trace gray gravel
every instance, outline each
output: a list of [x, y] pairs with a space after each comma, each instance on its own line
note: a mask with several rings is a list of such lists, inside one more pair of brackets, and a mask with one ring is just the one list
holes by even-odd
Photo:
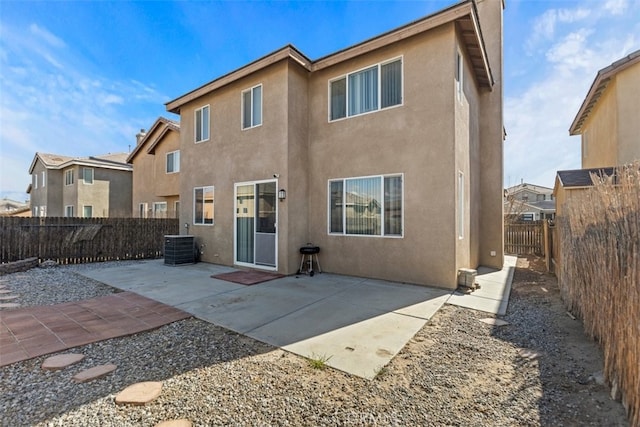
[[[45, 426], [153, 426], [162, 420], [188, 418], [196, 425], [298, 425], [321, 426], [350, 425], [454, 426], [627, 425], [621, 404], [609, 400], [607, 388], [590, 378], [602, 362], [596, 346], [584, 338], [578, 322], [569, 318], [561, 306], [554, 279], [544, 276], [544, 287], [524, 278], [515, 284], [507, 316], [511, 325], [498, 328], [477, 321], [488, 314], [445, 305], [373, 382], [330, 369], [313, 369], [305, 359], [193, 318], [167, 325], [156, 330], [92, 344], [72, 350], [87, 355], [81, 363], [57, 372], [40, 370], [44, 356], [0, 368], [0, 426], [40, 425]], [[103, 295], [115, 290], [73, 273], [80, 268], [100, 268], [94, 265], [42, 269], [0, 277], [1, 282], [21, 295], [20, 303], [60, 302]], [[116, 406], [114, 396], [131, 383], [163, 380], [164, 387], [159, 399], [145, 406]], [[70, 378], [80, 370], [104, 363], [115, 363], [119, 368], [107, 377], [84, 384], [74, 384]], [[547, 290], [532, 293], [533, 287]], [[38, 292], [39, 297], [26, 296]]]

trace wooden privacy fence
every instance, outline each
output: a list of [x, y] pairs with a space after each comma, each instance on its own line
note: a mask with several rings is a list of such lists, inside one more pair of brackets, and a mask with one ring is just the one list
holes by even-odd
[[0, 216], [0, 262], [5, 263], [36, 256], [40, 260], [50, 259], [63, 264], [69, 264], [104, 261], [162, 257], [164, 250], [164, 235], [179, 234], [178, 219], [105, 218], [63, 218], [41, 217], [28, 218]]
[[544, 225], [545, 221], [527, 221], [525, 222], [505, 223], [504, 228], [504, 237], [505, 253], [510, 254], [517, 254], [521, 255], [528, 254], [545, 255], [545, 246]]

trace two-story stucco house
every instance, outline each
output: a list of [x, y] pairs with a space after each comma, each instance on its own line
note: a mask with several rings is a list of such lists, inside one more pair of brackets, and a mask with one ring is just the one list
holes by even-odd
[[640, 160], [640, 49], [598, 71], [598, 72], [569, 130], [570, 135], [581, 135], [581, 147], [582, 169], [577, 170], [561, 171], [557, 173], [554, 191], [557, 201], [557, 215], [561, 216], [564, 202], [578, 191], [593, 186], [590, 173], [612, 175], [616, 166], [620, 166]]
[[147, 132], [142, 131], [137, 136], [137, 145], [128, 157], [127, 162], [133, 165], [133, 217], [144, 218], [176, 218], [180, 208], [179, 184], [180, 176], [180, 124], [172, 120], [160, 116]]
[[543, 220], [547, 219], [551, 220], [555, 218], [555, 202], [553, 199], [553, 189], [546, 187], [523, 182], [505, 189], [504, 214], [511, 220]]
[[319, 246], [322, 270], [335, 273], [455, 288], [458, 269], [481, 265], [503, 267], [503, 239], [502, 0], [466, 0], [392, 31], [313, 61], [290, 44], [166, 103], [167, 110], [180, 115], [180, 219], [202, 248], [202, 261], [295, 274], [300, 266], [299, 248], [309, 242]]
[[82, 157], [73, 157], [54, 154], [36, 153], [29, 169], [32, 181], [27, 190], [31, 197], [32, 216], [46, 217], [131, 217], [131, 165], [126, 163], [127, 153], [110, 154], [98, 156]]

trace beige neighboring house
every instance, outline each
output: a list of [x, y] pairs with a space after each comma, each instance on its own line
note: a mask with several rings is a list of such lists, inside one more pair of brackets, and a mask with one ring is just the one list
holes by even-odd
[[0, 199], [0, 216], [30, 216], [31, 211], [28, 202], [24, 203], [13, 200], [6, 198]]
[[466, 0], [401, 27], [313, 61], [290, 44], [166, 103], [167, 111], [180, 114], [180, 221], [189, 227], [182, 231], [195, 236], [205, 262], [295, 274], [300, 266], [300, 248], [309, 242], [319, 246], [322, 271], [455, 289], [458, 269], [482, 266], [503, 267], [503, 111], [502, 0]]
[[54, 154], [36, 153], [29, 169], [32, 179], [27, 191], [30, 195], [32, 216], [44, 217], [131, 217], [132, 167], [126, 163], [127, 153], [109, 154], [99, 156], [73, 157]]
[[522, 183], [505, 189], [504, 214], [511, 219], [528, 221], [543, 220], [547, 219], [552, 221], [555, 217], [555, 201], [553, 197], [553, 189], [546, 187], [522, 182]]
[[606, 67], [599, 71], [569, 130], [570, 135], [581, 135], [582, 169], [557, 172], [554, 194], [557, 200], [557, 215], [561, 216], [565, 201], [581, 190], [592, 186], [590, 171], [600, 175], [613, 175], [613, 167], [628, 164], [640, 159], [640, 49]]
[[180, 210], [180, 127], [179, 123], [160, 116], [146, 133], [143, 129], [137, 136], [137, 145], [128, 157], [127, 162], [133, 166], [133, 217], [144, 218], [177, 218]]

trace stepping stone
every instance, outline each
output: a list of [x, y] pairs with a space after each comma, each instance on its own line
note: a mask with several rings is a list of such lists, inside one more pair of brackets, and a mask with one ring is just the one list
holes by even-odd
[[21, 305], [18, 303], [0, 303], [0, 308], [13, 308], [18, 307]]
[[510, 323], [501, 319], [495, 318], [483, 318], [485, 319], [480, 319], [480, 321], [490, 325], [499, 326], [505, 326], [510, 324]]
[[116, 404], [124, 404], [143, 405], [156, 399], [160, 395], [162, 388], [162, 382], [141, 382], [129, 386], [119, 393], [115, 398]]
[[0, 296], [0, 301], [8, 301], [16, 299], [20, 296], [16, 295], [10, 295], [8, 296]]
[[[0, 294], [5, 294], [12, 293], [13, 291], [9, 289], [0, 289]], [[0, 288], [2, 288], [1, 286]]]
[[171, 420], [163, 421], [155, 425], [157, 426], [154, 427], [190, 427], [192, 426], [192, 422], [190, 420], [186, 419], [179, 419], [177, 420]]
[[42, 362], [41, 368], [45, 370], [60, 370], [65, 368], [82, 360], [85, 356], [82, 354], [74, 354], [70, 353], [68, 354], [62, 354], [54, 356], [49, 357]]
[[71, 378], [78, 383], [82, 383], [86, 382], [103, 377], [115, 370], [117, 366], [113, 364], [104, 364], [106, 365], [101, 365], [82, 371], [78, 373]]

